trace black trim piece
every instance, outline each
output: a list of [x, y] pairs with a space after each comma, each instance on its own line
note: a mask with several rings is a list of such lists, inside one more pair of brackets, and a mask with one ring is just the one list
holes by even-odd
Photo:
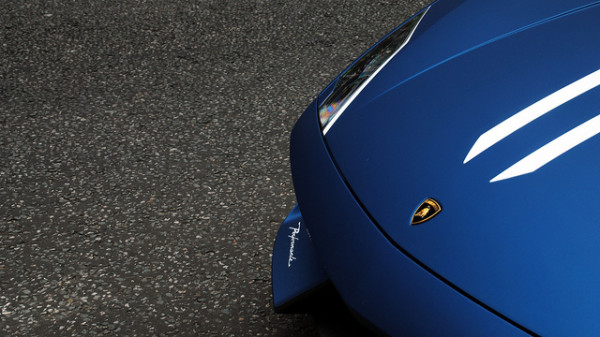
[[318, 305], [315, 306], [313, 312], [320, 337], [365, 337], [388, 336], [379, 331], [369, 322], [359, 315], [345, 303], [332, 283], [325, 287], [316, 296], [320, 297], [312, 302]]
[[275, 306], [274, 302], [272, 301], [273, 306], [275, 313], [282, 313], [286, 314], [293, 313], [309, 313], [313, 311], [315, 295], [320, 293], [331, 286], [331, 282], [328, 280], [313, 288], [308, 290], [285, 303], [279, 306]]

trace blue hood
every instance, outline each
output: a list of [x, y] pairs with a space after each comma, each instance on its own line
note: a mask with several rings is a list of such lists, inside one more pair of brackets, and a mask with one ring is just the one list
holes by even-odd
[[[408, 44], [373, 80], [348, 108], [326, 135], [326, 142], [339, 169], [360, 202], [386, 235], [397, 245], [449, 282], [507, 317], [541, 335], [580, 335], [600, 330], [600, 215], [596, 212], [600, 187], [600, 135], [592, 137], [531, 173], [491, 183], [494, 177], [540, 148], [600, 114], [600, 87], [596, 87], [570, 100], [516, 131], [465, 163], [466, 155], [481, 135], [520, 111], [564, 87], [600, 69], [600, 8], [585, 1], [546, 1], [538, 8], [520, 1], [441, 1], [432, 6]], [[443, 211], [427, 223], [411, 227], [411, 217], [417, 206], [430, 196], [442, 203]]]

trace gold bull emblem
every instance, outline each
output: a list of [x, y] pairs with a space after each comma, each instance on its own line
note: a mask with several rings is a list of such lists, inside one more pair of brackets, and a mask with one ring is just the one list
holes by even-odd
[[431, 219], [439, 213], [442, 209], [441, 205], [435, 200], [431, 198], [426, 199], [417, 209], [413, 215], [411, 225], [415, 225], [423, 223]]

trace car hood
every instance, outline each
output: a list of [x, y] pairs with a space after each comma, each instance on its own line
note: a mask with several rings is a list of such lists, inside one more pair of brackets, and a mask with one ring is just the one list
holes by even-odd
[[[440, 277], [501, 314], [541, 335], [596, 335], [600, 330], [600, 258], [600, 215], [596, 212], [600, 187], [600, 136], [591, 136], [533, 172], [491, 182], [508, 168], [538, 150], [600, 114], [600, 87], [593, 86], [577, 95], [558, 95], [564, 102], [506, 136], [472, 158], [466, 158], [477, 140], [489, 130], [546, 97], [600, 69], [600, 31], [597, 27], [600, 8], [585, 1], [547, 1], [541, 9], [518, 1], [441, 1], [431, 7], [409, 43], [370, 83], [331, 128], [325, 138], [335, 162], [356, 197], [384, 233], [400, 248]], [[426, 223], [411, 226], [412, 215], [418, 206], [430, 196], [442, 204], [442, 212]]]

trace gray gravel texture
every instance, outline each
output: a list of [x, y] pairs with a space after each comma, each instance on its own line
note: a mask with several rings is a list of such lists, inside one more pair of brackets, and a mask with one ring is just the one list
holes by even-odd
[[4, 1], [0, 1], [0, 322], [0, 331], [7, 336], [166, 336], [315, 336], [316, 330], [311, 316], [273, 314], [270, 290], [270, 262], [272, 245], [279, 225], [295, 203], [289, 170], [288, 147], [290, 132], [301, 112], [324, 86], [354, 58], [427, 2], [419, 1], [189, 1]]

